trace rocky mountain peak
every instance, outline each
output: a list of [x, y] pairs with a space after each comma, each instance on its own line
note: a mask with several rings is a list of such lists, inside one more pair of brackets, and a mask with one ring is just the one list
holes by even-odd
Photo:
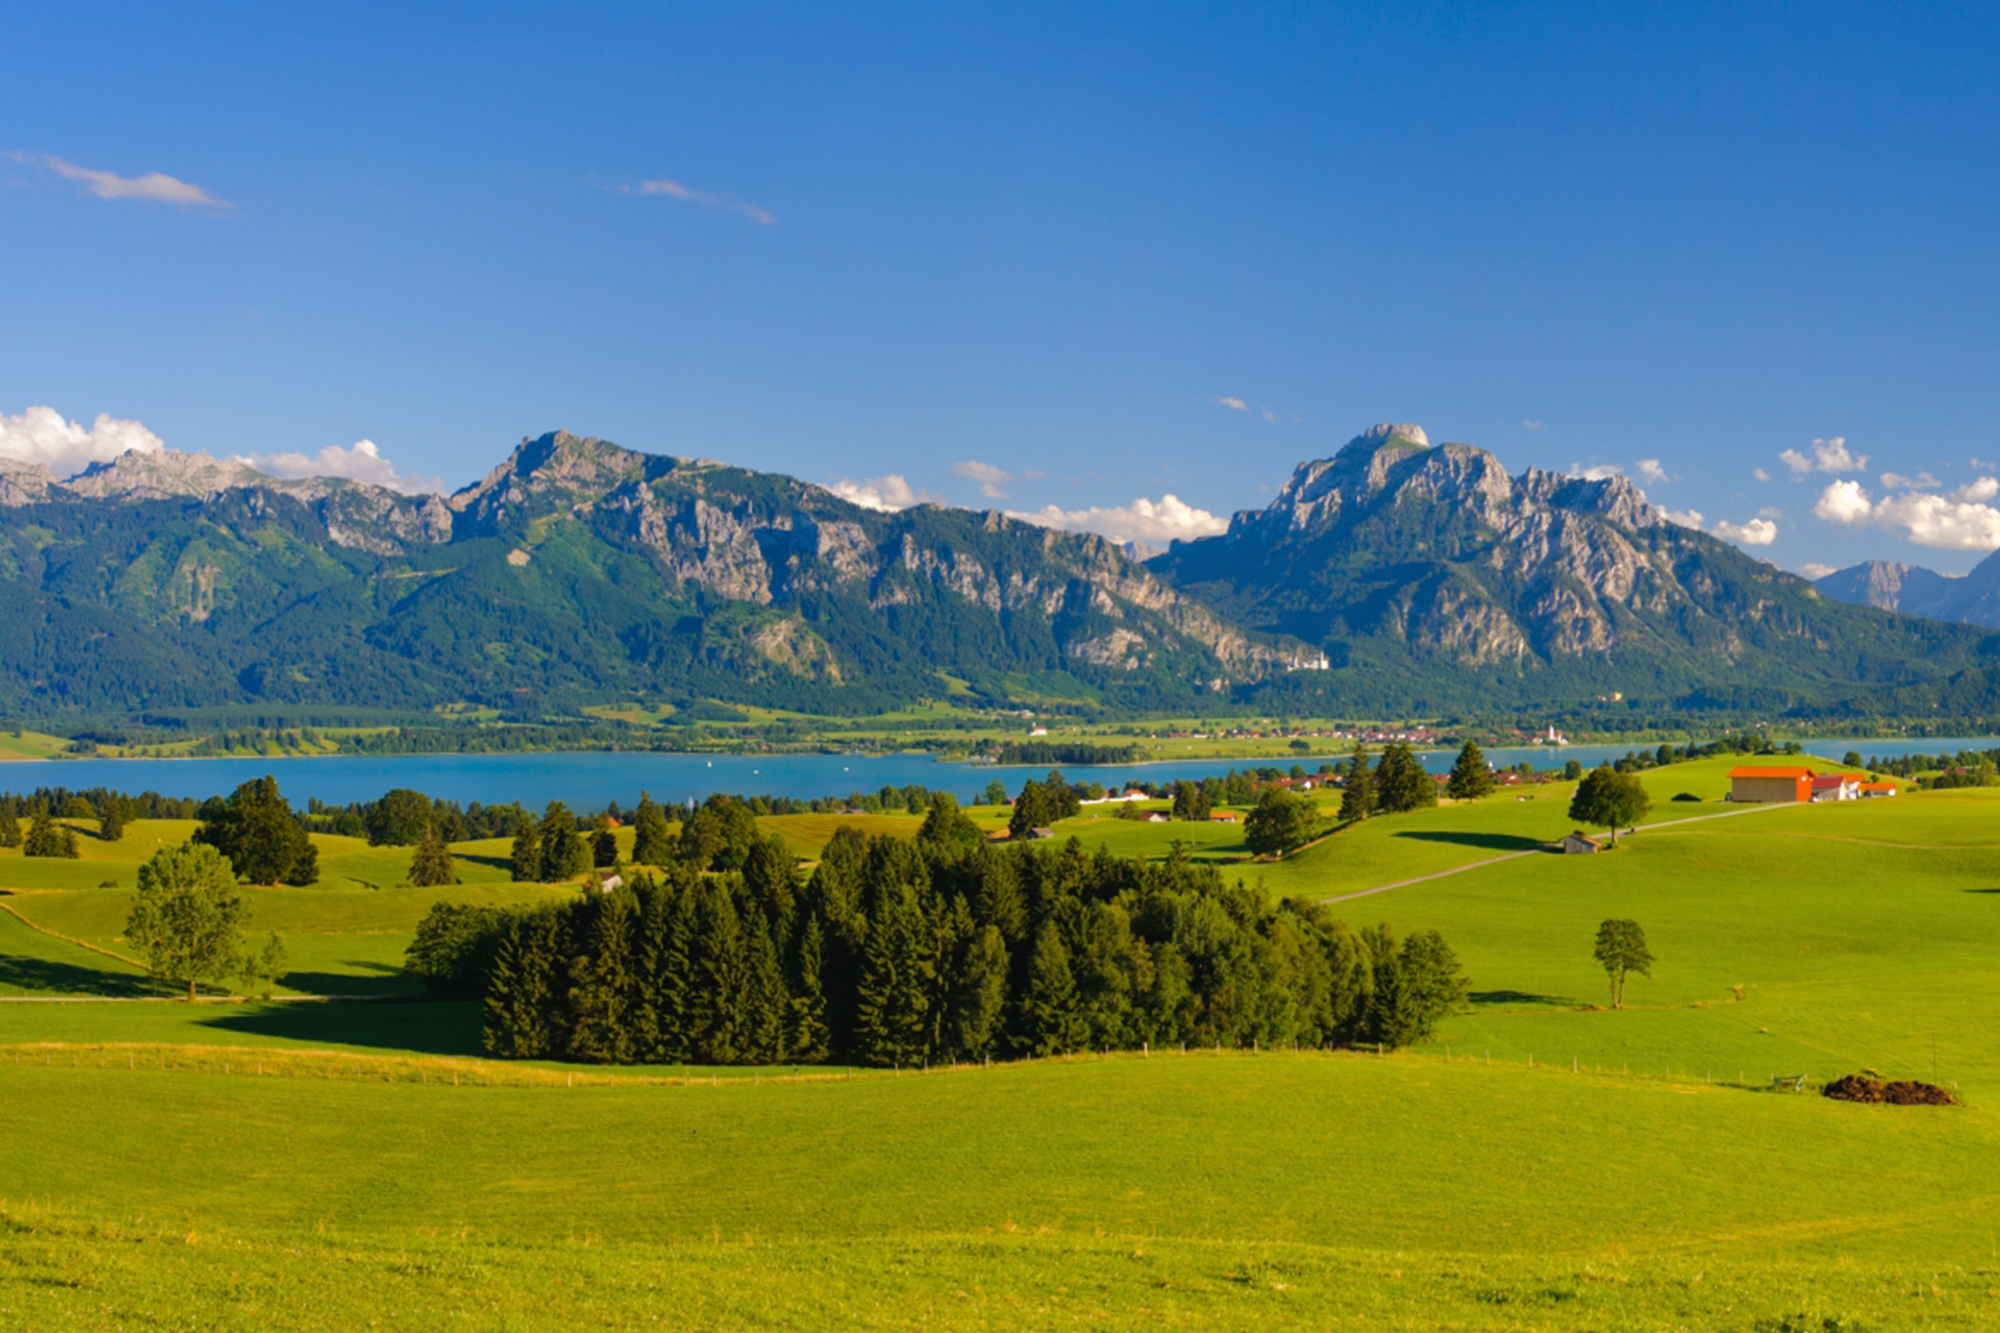
[[56, 483], [47, 465], [4, 456], [0, 456], [0, 506], [10, 507], [40, 502], [47, 499], [51, 489]]
[[130, 450], [108, 463], [94, 463], [63, 485], [72, 492], [94, 498], [120, 498], [133, 500], [211, 497], [231, 488], [273, 483], [272, 479], [243, 463], [216, 459], [206, 453], [165, 450], [150, 451]]

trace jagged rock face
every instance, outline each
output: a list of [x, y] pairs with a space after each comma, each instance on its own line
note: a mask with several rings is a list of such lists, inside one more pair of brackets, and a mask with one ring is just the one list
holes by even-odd
[[[671, 587], [683, 593], [780, 611], [805, 601], [846, 600], [921, 637], [946, 634], [955, 639], [1000, 634], [1024, 615], [1053, 635], [1056, 660], [1130, 673], [1197, 659], [1210, 677], [1238, 681], [1321, 663], [1308, 647], [1247, 634], [1174, 589], [1104, 538], [1041, 528], [1004, 517], [920, 506], [896, 514], [863, 509], [819, 487], [710, 462], [639, 454], [600, 440], [555, 432], [522, 442], [505, 464], [450, 499], [460, 537], [572, 520], [609, 544], [645, 556]], [[862, 664], [839, 659], [855, 649], [837, 636], [810, 653], [768, 636], [751, 640], [765, 659], [826, 678], [853, 678]]]
[[2000, 627], [2000, 552], [1986, 558], [1964, 576], [1945, 575], [1921, 566], [1873, 560], [1829, 574], [1816, 581], [1816, 587], [1825, 595], [1841, 601], [1941, 620]]
[[47, 499], [56, 482], [46, 464], [32, 464], [0, 456], [0, 507], [12, 507], [40, 502]]
[[81, 474], [64, 484], [64, 489], [81, 496], [133, 500], [157, 500], [183, 498], [208, 499], [231, 488], [264, 485], [276, 487], [284, 485], [242, 463], [218, 460], [204, 453], [185, 453], [168, 450], [146, 452], [131, 450], [108, 463], [93, 463]]
[[[1743, 618], [1767, 632], [1794, 632], [1802, 625], [1799, 583], [1701, 534], [1672, 524], [1622, 476], [1594, 481], [1531, 468], [1513, 477], [1486, 451], [1453, 442], [1430, 448], [1417, 428], [1378, 425], [1327, 459], [1303, 463], [1267, 509], [1236, 514], [1226, 535], [1182, 543], [1150, 567], [1243, 624], [1341, 649], [1363, 640], [1390, 644], [1411, 659], [1527, 669], [1583, 660], [1613, 665], [1665, 653], [1676, 658], [1675, 671], [1700, 673], [1686, 662], [1690, 640], [1722, 662], [1744, 651]], [[1745, 590], [1749, 583], [1784, 582], [1784, 597]]]

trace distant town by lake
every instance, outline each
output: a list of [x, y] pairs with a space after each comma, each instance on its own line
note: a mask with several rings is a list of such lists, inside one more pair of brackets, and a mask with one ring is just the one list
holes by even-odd
[[[944, 762], [920, 755], [863, 756], [851, 755], [726, 756], [587, 752], [432, 756], [190, 759], [85, 759], [0, 765], [0, 790], [24, 792], [43, 786], [83, 789], [98, 787], [199, 798], [226, 793], [248, 778], [270, 773], [297, 805], [315, 799], [334, 805], [371, 800], [396, 787], [412, 788], [460, 803], [537, 805], [559, 799], [580, 810], [635, 803], [643, 789], [662, 802], [701, 800], [713, 792], [815, 798], [920, 784], [970, 801], [997, 778], [1012, 792], [1047, 769]], [[1222, 774], [1233, 768], [1304, 766], [1309, 772], [1345, 754], [1315, 754], [1291, 759], [1204, 758], [1125, 765], [1063, 767], [1067, 777], [1112, 786], [1134, 781], [1151, 783]], [[1915, 738], [1815, 739], [1801, 743], [1809, 756], [1833, 760], [1856, 751], [1866, 760], [1910, 754], [2000, 748], [2000, 738]], [[1484, 755], [1496, 768], [1528, 763], [1539, 769], [1560, 768], [1573, 758], [1588, 767], [1644, 747], [1616, 744], [1487, 749]], [[1455, 752], [1437, 749], [1417, 756], [1432, 773], [1448, 771]]]

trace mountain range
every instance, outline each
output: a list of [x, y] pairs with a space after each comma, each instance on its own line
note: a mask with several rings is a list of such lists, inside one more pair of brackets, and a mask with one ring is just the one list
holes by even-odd
[[1986, 558], [1965, 575], [1946, 575], [1921, 566], [1883, 561], [1868, 561], [1821, 577], [1815, 584], [1823, 594], [1839, 600], [1917, 616], [2000, 628], [2000, 552]]
[[611, 700], [751, 703], [816, 712], [871, 712], [923, 698], [1153, 712], [1231, 706], [1343, 715], [1560, 710], [1616, 703], [1660, 712], [1879, 712], [1989, 707], [2000, 636], [1842, 601], [1704, 534], [1670, 523], [1625, 479], [1588, 480], [1532, 469], [1512, 477], [1490, 453], [1392, 424], [1363, 433], [1331, 458], [1302, 464], [1266, 509], [1236, 514], [1225, 535], [1183, 542], [1145, 561], [1106, 538], [1045, 528], [1001, 514], [927, 505], [880, 512], [799, 480], [699, 459], [646, 454], [558, 431], [525, 440], [485, 478], [451, 496], [410, 496], [351, 480], [275, 478], [200, 454], [132, 452], [66, 480], [15, 462], [0, 470], [0, 712], [17, 719], [160, 717], [229, 706], [413, 710], [466, 702], [544, 717]]

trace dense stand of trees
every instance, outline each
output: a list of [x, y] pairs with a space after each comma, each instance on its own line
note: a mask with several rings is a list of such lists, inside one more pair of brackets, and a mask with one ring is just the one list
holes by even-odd
[[892, 1066], [1150, 1045], [1402, 1045], [1422, 1038], [1464, 993], [1456, 956], [1433, 931], [1397, 941], [1384, 926], [1355, 932], [1312, 903], [1279, 903], [1177, 857], [1160, 864], [1086, 854], [1074, 838], [1061, 848], [990, 847], [958, 826], [955, 809], [936, 806], [918, 841], [837, 832], [810, 879], [799, 883], [789, 855], [750, 856], [737, 871], [705, 874], [685, 860], [635, 874], [625, 887], [517, 913], [440, 906], [420, 929], [410, 962], [441, 993], [483, 993], [486, 1049], [499, 1056], [609, 1062], [749, 1063], [839, 1061]]

